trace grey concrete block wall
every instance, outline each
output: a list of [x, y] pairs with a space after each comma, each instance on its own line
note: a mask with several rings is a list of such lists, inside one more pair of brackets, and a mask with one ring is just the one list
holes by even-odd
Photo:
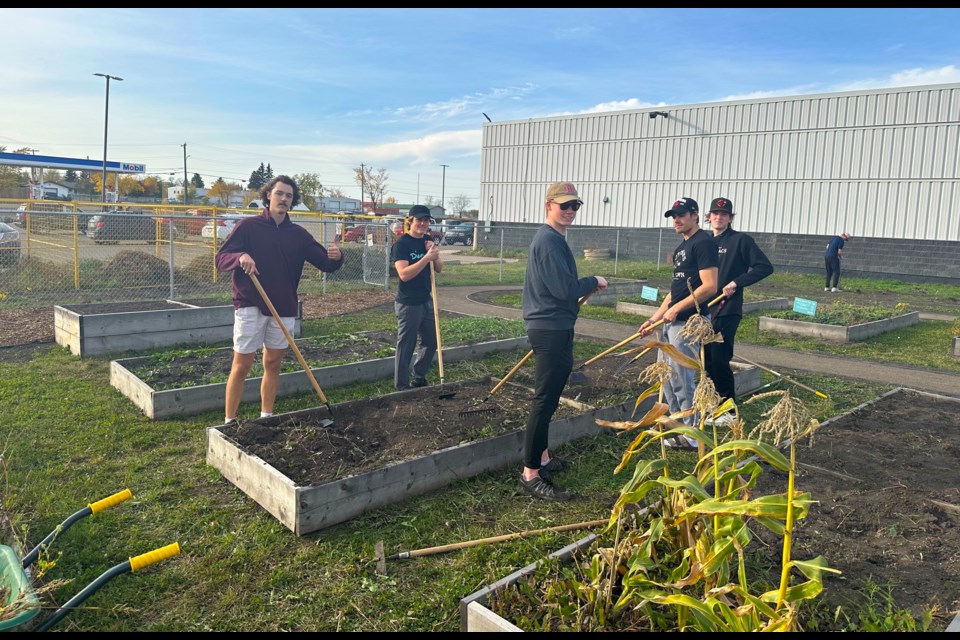
[[[845, 247], [841, 275], [872, 278], [889, 278], [913, 282], [938, 282], [960, 284], [960, 242], [946, 241], [906, 240], [891, 238], [854, 237]], [[568, 232], [568, 241], [575, 256], [581, 256], [584, 247], [605, 246], [617, 250], [619, 258], [646, 260], [663, 263], [669, 261], [669, 255], [679, 242], [678, 236], [670, 228], [622, 229], [593, 227], [578, 227], [574, 225]], [[751, 233], [778, 271], [824, 274], [824, 250], [831, 236]], [[499, 249], [502, 237], [504, 249], [526, 250], [539, 225], [498, 225], [493, 223], [487, 233], [482, 226], [478, 239], [480, 246], [492, 250]]]

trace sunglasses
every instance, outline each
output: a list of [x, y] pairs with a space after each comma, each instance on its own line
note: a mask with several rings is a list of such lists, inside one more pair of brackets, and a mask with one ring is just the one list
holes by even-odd
[[563, 203], [557, 203], [561, 210], [567, 211], [571, 209], [576, 212], [582, 206], [582, 202], [576, 201], [570, 201]]

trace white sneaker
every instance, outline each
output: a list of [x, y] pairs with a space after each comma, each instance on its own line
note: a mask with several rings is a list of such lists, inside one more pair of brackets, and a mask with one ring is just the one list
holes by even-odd
[[842, 292], [842, 290], [838, 288], [835, 287], [830, 290], [833, 292]]
[[725, 428], [730, 428], [735, 425], [736, 419], [733, 413], [728, 412], [716, 418], [708, 417], [705, 421], [705, 425], [714, 426]]
[[698, 443], [696, 439], [681, 435], [663, 439], [665, 447], [672, 449], [683, 450], [698, 450]]
[[825, 287], [824, 290], [825, 292], [829, 292], [831, 289], [829, 287]]

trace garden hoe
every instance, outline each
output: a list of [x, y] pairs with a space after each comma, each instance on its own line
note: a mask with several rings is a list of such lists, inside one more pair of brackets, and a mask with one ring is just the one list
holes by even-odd
[[[286, 328], [274, 306], [267, 295], [256, 275], [251, 273], [249, 276], [253, 282], [261, 296], [267, 305], [289, 344], [295, 355], [305, 372], [320, 399], [326, 406], [331, 416], [334, 415], [331, 406], [315, 378], [312, 371], [289, 332]], [[323, 426], [330, 426], [326, 424]]]
[[[485, 398], [481, 401], [481, 405], [486, 403], [516, 372], [534, 355], [534, 351], [530, 350], [495, 386]], [[458, 412], [460, 417], [477, 414], [487, 413], [491, 413], [496, 410], [492, 407], [481, 407]], [[575, 372], [572, 371], [567, 383], [571, 385], [578, 384], [584, 384], [586, 377], [583, 373], [578, 374], [581, 378], [575, 378]], [[595, 289], [578, 300], [581, 307], [597, 289]]]
[[445, 392], [444, 387], [445, 381], [440, 328], [440, 313], [437, 296], [434, 266], [432, 261], [429, 264], [430, 269], [431, 287], [434, 312], [435, 328], [437, 343], [437, 351], [441, 389], [440, 390], [439, 399], [451, 399], [456, 395], [457, 391], [449, 392]]
[[609, 519], [596, 520], [525, 531], [450, 544], [397, 553], [384, 558], [383, 542], [379, 541], [375, 546], [375, 559], [377, 563], [377, 572], [383, 576], [386, 572], [386, 560], [406, 559], [447, 552], [484, 544], [500, 542], [539, 534], [547, 532], [560, 532], [571, 531], [602, 526], [608, 524]]

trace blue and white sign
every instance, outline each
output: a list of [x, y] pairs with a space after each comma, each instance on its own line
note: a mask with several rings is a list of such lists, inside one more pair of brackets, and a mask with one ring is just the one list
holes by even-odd
[[658, 294], [658, 289], [653, 287], [643, 286], [641, 292], [641, 299], [647, 300], [656, 301]]
[[817, 302], [813, 300], [796, 297], [794, 299], [793, 312], [812, 316], [816, 315]]

